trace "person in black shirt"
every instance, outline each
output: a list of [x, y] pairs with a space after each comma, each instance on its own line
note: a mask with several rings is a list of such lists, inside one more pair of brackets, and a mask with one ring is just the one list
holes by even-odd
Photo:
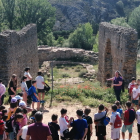
[[87, 140], [91, 140], [90, 139], [92, 135], [92, 124], [93, 122], [91, 117], [87, 115], [89, 115], [91, 111], [91, 109], [89, 108], [85, 108], [84, 113], [84, 115], [82, 117], [87, 120], [88, 127], [88, 131], [86, 137]]
[[48, 125], [51, 131], [52, 135], [52, 139], [55, 140], [59, 140], [58, 130], [59, 131], [60, 130], [60, 126], [56, 123], [58, 123], [57, 118], [58, 120], [58, 115], [54, 114], [53, 114], [51, 118], [52, 120], [52, 122], [49, 122]]
[[8, 99], [9, 103], [11, 102], [11, 98], [14, 97], [15, 97], [17, 88], [17, 76], [14, 74], [13, 74], [9, 83], [9, 85], [8, 92], [10, 96], [9, 97], [9, 101]]

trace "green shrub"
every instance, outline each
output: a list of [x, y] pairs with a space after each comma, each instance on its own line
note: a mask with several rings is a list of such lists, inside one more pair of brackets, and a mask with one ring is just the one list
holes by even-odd
[[88, 72], [85, 70], [83, 71], [81, 71], [78, 76], [82, 78], [83, 78], [83, 76]]
[[63, 76], [61, 77], [65, 78], [70, 77], [70, 75], [66, 73], [65, 73], [61, 75]]

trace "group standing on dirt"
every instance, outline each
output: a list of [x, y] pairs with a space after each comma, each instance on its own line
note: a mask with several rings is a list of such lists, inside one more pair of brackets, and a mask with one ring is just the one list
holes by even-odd
[[[3, 105], [6, 89], [5, 85], [3, 84], [1, 79], [0, 82], [0, 140], [31, 140], [29, 139], [36, 140], [58, 140], [60, 139], [65, 140], [69, 139], [70, 140], [83, 140], [85, 139], [90, 140], [92, 135], [97, 136], [97, 140], [106, 140], [106, 126], [110, 124], [111, 134], [111, 139], [116, 140], [120, 140], [120, 130], [123, 140], [125, 139], [125, 132], [128, 131], [129, 133], [129, 140], [131, 139], [132, 135], [132, 131], [135, 119], [137, 119], [138, 139], [140, 140], [140, 110], [139, 108], [140, 104], [139, 100], [140, 92], [140, 80], [137, 80], [133, 77], [128, 87], [129, 99], [126, 103], [127, 110], [123, 111], [120, 104], [121, 100], [120, 95], [121, 95], [121, 91], [123, 87], [123, 79], [119, 71], [115, 71], [115, 77], [106, 80], [109, 80], [113, 81], [113, 85], [116, 98], [116, 102], [112, 105], [111, 110], [111, 117], [109, 118], [107, 114], [109, 110], [103, 104], [99, 105], [97, 114], [95, 112], [93, 119], [90, 115], [91, 109], [87, 107], [84, 109], [79, 109], [76, 111], [77, 119], [74, 119], [74, 117], [69, 117], [67, 113], [67, 109], [63, 108], [60, 111], [60, 117], [58, 122], [58, 114], [52, 114], [51, 121], [46, 125], [42, 123], [43, 119], [43, 113], [40, 109], [40, 104], [45, 103], [44, 99], [45, 95], [45, 86], [46, 84], [43, 77], [41, 72], [37, 72], [37, 76], [34, 81], [30, 73], [30, 68], [25, 68], [25, 72], [21, 80], [21, 93], [17, 93], [17, 77], [14, 73], [10, 80], [8, 89], [10, 106], [7, 110]], [[94, 134], [93, 129], [93, 121], [95, 125], [95, 134]], [[37, 103], [37, 109], [35, 109], [34, 103]], [[32, 107], [30, 107], [29, 102], [32, 103]], [[136, 104], [137, 112], [134, 108]], [[58, 131], [60, 131], [60, 138], [58, 132]]]

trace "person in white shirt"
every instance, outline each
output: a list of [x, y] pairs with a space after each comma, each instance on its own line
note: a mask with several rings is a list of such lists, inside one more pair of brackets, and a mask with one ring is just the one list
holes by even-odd
[[3, 103], [4, 97], [5, 91], [6, 93], [6, 88], [4, 84], [2, 84], [2, 80], [0, 78], [0, 105], [4, 104]]
[[27, 77], [26, 83], [29, 90], [29, 88], [33, 85], [31, 83], [32, 77], [29, 72], [30, 70], [30, 68], [25, 68], [25, 71], [24, 76]]
[[22, 79], [21, 84], [21, 88], [23, 95], [23, 100], [27, 105], [27, 96], [28, 88], [26, 83], [27, 77], [23, 76]]
[[[44, 103], [44, 95], [45, 97], [44, 84], [45, 84], [43, 76], [40, 76], [43, 74], [40, 72], [38, 72], [38, 76], [35, 78], [36, 82], [36, 84], [38, 92], [39, 101], [42, 103]], [[41, 98], [41, 93], [42, 95], [42, 101]]]
[[138, 136], [138, 140], [140, 140], [140, 108], [139, 111], [138, 109], [136, 113], [137, 125], [137, 130], [139, 135]]
[[66, 114], [67, 114], [67, 110], [63, 108], [62, 108], [60, 112], [61, 112], [61, 117], [59, 119], [60, 133], [60, 135], [62, 140], [66, 140], [64, 137], [63, 132], [70, 127], [70, 123], [72, 122], [72, 118], [71, 118], [68, 124], [65, 118]]
[[137, 87], [140, 85], [136, 84], [135, 85], [135, 86], [132, 91], [132, 107], [133, 109], [136, 104], [137, 108], [137, 111], [139, 109], [139, 105], [138, 105], [140, 93], [140, 89]]
[[[114, 128], [114, 124], [116, 119], [117, 114], [120, 118], [120, 114], [121, 113], [117, 112], [117, 105], [113, 105], [112, 108], [112, 114], [110, 119], [111, 131], [111, 139], [115, 140], [119, 140], [120, 136], [120, 128]], [[121, 126], [120, 125], [120, 127], [121, 127]]]

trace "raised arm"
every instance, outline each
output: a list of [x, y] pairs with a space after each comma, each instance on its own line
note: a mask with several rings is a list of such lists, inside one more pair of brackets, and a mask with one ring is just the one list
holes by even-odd
[[113, 81], [114, 79], [114, 77], [110, 78], [105, 80], [109, 81]]

